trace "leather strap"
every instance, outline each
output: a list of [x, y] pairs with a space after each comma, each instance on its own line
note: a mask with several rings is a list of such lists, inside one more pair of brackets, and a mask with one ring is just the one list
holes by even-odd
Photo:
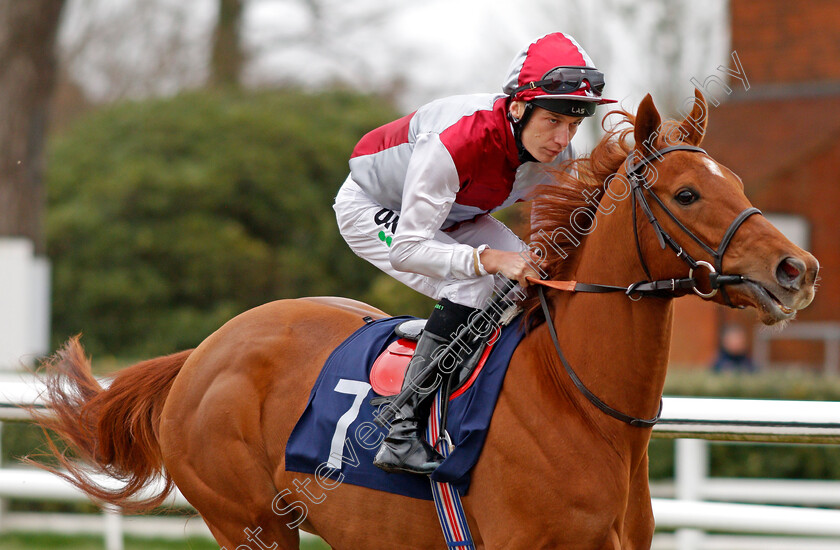
[[[647, 201], [646, 194], [650, 196], [683, 233], [694, 241], [713, 258], [714, 268], [710, 277], [711, 291], [703, 294], [695, 285], [694, 292], [705, 299], [711, 298], [720, 290], [725, 304], [734, 307], [725, 289], [725, 285], [738, 284], [744, 280], [741, 276], [721, 275], [723, 256], [734, 234], [747, 219], [754, 214], [762, 214], [759, 210], [753, 207], [746, 208], [730, 224], [716, 250], [709, 246], [682, 223], [657, 195], [649, 189], [650, 185], [641, 169], [646, 165], [673, 151], [697, 152], [706, 155], [705, 149], [690, 145], [680, 144], [655, 151], [650, 155], [635, 163], [630, 162], [635, 158], [635, 154], [629, 156], [625, 163], [626, 172], [632, 186], [633, 227], [639, 259], [649, 280], [651, 276], [641, 249], [635, 211], [637, 202], [646, 216], [654, 231], [661, 248], [668, 246], [684, 261], [688, 264], [692, 271], [705, 264], [710, 267], [708, 263], [696, 260], [663, 229]], [[715, 270], [718, 276], [713, 278]]]
[[631, 159], [635, 158], [635, 155], [630, 155], [627, 160], [625, 166], [627, 174], [631, 174], [639, 170], [643, 166], [655, 160], [660, 160], [663, 155], [669, 152], [676, 151], [682, 151], [697, 152], [706, 154], [705, 150], [697, 146], [682, 144], [679, 144], [670, 146], [654, 151], [649, 155], [638, 162], [634, 164], [630, 163]]
[[651, 428], [657, 423], [661, 416], [662, 408], [662, 400], [660, 399], [659, 410], [654, 418], [647, 419], [643, 419], [631, 416], [621, 412], [609, 406], [601, 400], [584, 385], [575, 372], [562, 352], [548, 305], [544, 293], [542, 286], [538, 286], [538, 291], [541, 304], [546, 319], [546, 323], [558, 356], [566, 371], [572, 381], [577, 388], [590, 402], [603, 412], [608, 415], [632, 426], [642, 428]]
[[[632, 284], [627, 287], [598, 284], [581, 283], [576, 281], [567, 281], [545, 280], [529, 277], [527, 279], [530, 283], [551, 288], [558, 290], [571, 292], [604, 293], [622, 292], [630, 296], [638, 294], [643, 295], [667, 294], [685, 290], [689, 291], [696, 287], [696, 278], [667, 279], [652, 281], [640, 281]], [[728, 277], [721, 283], [730, 285]], [[715, 280], [724, 278], [719, 277]]]
[[[674, 215], [657, 195], [650, 190], [644, 175], [636, 172], [649, 163], [672, 151], [682, 151], [706, 153], [702, 148], [690, 145], [680, 144], [656, 151], [636, 163], [630, 163], [636, 157], [630, 154], [625, 163], [626, 174], [631, 181], [632, 222], [638, 257], [649, 280], [652, 277], [643, 255], [638, 231], [636, 211], [637, 203], [653, 229], [662, 249], [669, 247], [690, 267], [689, 278], [638, 281], [626, 287], [610, 285], [580, 283], [576, 281], [556, 281], [528, 278], [529, 282], [536, 284], [546, 323], [558, 356], [568, 375], [578, 389], [590, 402], [607, 415], [633, 426], [651, 428], [661, 418], [662, 400], [657, 415], [650, 419], [640, 419], [621, 412], [604, 403], [585, 386], [576, 374], [562, 352], [545, 295], [544, 286], [563, 291], [599, 293], [623, 292], [631, 298], [635, 295], [672, 295], [679, 291], [692, 290], [705, 299], [713, 296], [718, 289], [722, 291], [725, 303], [731, 306], [729, 298], [725, 291], [725, 285], [739, 284], [744, 280], [742, 275], [721, 274], [723, 257], [731, 240], [739, 228], [750, 216], [762, 213], [753, 206], [745, 209], [731, 222], [716, 250], [701, 240]], [[709, 254], [715, 262], [714, 266], [705, 261], [697, 262], [663, 229], [646, 198], [646, 191], [677, 227]], [[699, 291], [692, 272], [702, 266], [709, 270], [709, 284], [712, 291], [706, 294]]]

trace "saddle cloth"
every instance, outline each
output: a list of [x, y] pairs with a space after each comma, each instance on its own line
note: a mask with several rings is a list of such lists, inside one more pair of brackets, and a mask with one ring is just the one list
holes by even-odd
[[[306, 408], [293, 430], [286, 447], [286, 471], [312, 474], [332, 480], [322, 486], [335, 487], [339, 483], [347, 483], [420, 499], [432, 500], [429, 480], [424, 476], [399, 473], [389, 474], [372, 465], [373, 459], [387, 430], [374, 424], [376, 409], [369, 401], [375, 396], [370, 384], [370, 369], [377, 357], [397, 338], [393, 328], [410, 317], [397, 317], [374, 321], [360, 328], [334, 350], [327, 360], [311, 392]], [[525, 334], [516, 321], [503, 329], [481, 373], [469, 388], [449, 402], [447, 426], [454, 448], [444, 462], [431, 476], [432, 480], [451, 483], [463, 496], [469, 488], [470, 470], [478, 460], [511, 356]]]

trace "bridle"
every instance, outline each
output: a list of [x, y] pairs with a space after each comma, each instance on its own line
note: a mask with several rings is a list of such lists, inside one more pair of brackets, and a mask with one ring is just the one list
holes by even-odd
[[[638, 300], [645, 296], [676, 296], [691, 290], [703, 299], [711, 299], [720, 290], [727, 305], [733, 306], [723, 286], [742, 283], [745, 279], [739, 274], [721, 274], [723, 257], [733, 237], [742, 224], [753, 214], [762, 214], [756, 207], [748, 207], [735, 217], [727, 229], [718, 247], [714, 249], [698, 237], [677, 218], [657, 195], [650, 190], [651, 185], [641, 169], [672, 151], [686, 151], [707, 154], [702, 148], [689, 145], [676, 145], [661, 149], [633, 164], [634, 155], [630, 155], [625, 163], [627, 178], [630, 182], [634, 237], [639, 260], [648, 280], [635, 282], [626, 287], [621, 286], [583, 283], [572, 281], [532, 280], [538, 284], [565, 291], [600, 293], [623, 292], [631, 299]], [[670, 247], [689, 267], [689, 277], [653, 280], [641, 247], [637, 219], [637, 203], [653, 228], [661, 248]], [[683, 233], [687, 235], [712, 257], [714, 264], [701, 260], [695, 260], [661, 225], [652, 210], [645, 194], [650, 196]], [[708, 270], [709, 292], [701, 292], [694, 272], [700, 267]]]
[[[704, 299], [711, 299], [720, 289], [726, 305], [733, 306], [723, 286], [742, 283], [744, 279], [740, 274], [722, 274], [723, 257], [730, 242], [741, 225], [753, 214], [762, 214], [757, 208], [749, 207], [736, 216], [727, 229], [716, 250], [698, 237], [677, 218], [657, 195], [650, 190], [653, 183], [648, 182], [641, 169], [672, 151], [686, 151], [706, 154], [705, 150], [696, 146], [680, 144], [663, 148], [635, 163], [630, 162], [636, 157], [632, 153], [625, 162], [626, 173], [631, 185], [632, 216], [634, 235], [639, 260], [648, 279], [631, 284], [627, 287], [608, 285], [581, 283], [574, 281], [553, 281], [530, 279], [537, 287], [542, 309], [557, 353], [567, 373], [577, 388], [589, 401], [606, 414], [632, 426], [646, 428], [652, 427], [660, 418], [662, 409], [662, 400], [655, 418], [643, 419], [625, 414], [609, 406], [592, 393], [581, 381], [562, 352], [543, 289], [544, 286], [567, 291], [602, 293], [623, 291], [631, 300], [638, 300], [645, 296], [673, 296], [691, 290]], [[653, 228], [661, 248], [670, 247], [689, 267], [689, 277], [651, 281], [652, 277], [641, 247], [636, 216], [637, 202]], [[713, 258], [714, 264], [693, 258], [661, 225], [652, 210], [645, 194], [650, 196], [681, 230]], [[698, 287], [694, 271], [701, 267], [709, 271], [709, 292], [702, 292]]]
[[[733, 306], [723, 286], [744, 282], [742, 275], [726, 275], [722, 273], [722, 263], [725, 252], [734, 235], [743, 223], [754, 214], [761, 214], [760, 210], [754, 207], [748, 207], [736, 216], [727, 229], [717, 249], [713, 249], [698, 237], [675, 216], [658, 196], [649, 189], [651, 185], [641, 171], [642, 168], [666, 154], [675, 151], [688, 151], [707, 154], [702, 148], [689, 145], [674, 145], [657, 151], [635, 164], [630, 163], [633, 155], [629, 156], [625, 164], [627, 176], [631, 183], [631, 193], [634, 236], [640, 261], [648, 279], [652, 278], [641, 248], [638, 229], [636, 222], [636, 203], [638, 203], [652, 226], [662, 249], [668, 246], [684, 261], [689, 265], [689, 277], [681, 284], [688, 285], [700, 298], [709, 299], [721, 290], [726, 305]], [[677, 226], [683, 232], [694, 241], [714, 259], [714, 265], [702, 260], [696, 260], [683, 249], [670, 234], [665, 231], [655, 216], [646, 198], [646, 193], [652, 197], [659, 206]], [[709, 280], [710, 292], [704, 293], [698, 287], [694, 272], [698, 267], [705, 267], [709, 272]]]

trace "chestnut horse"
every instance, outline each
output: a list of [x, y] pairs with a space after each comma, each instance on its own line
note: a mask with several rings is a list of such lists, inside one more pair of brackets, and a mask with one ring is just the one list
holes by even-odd
[[[362, 303], [340, 298], [305, 298], [268, 303], [233, 318], [193, 350], [140, 363], [119, 372], [105, 390], [91, 376], [88, 360], [75, 339], [56, 355], [49, 367], [57, 374], [48, 395], [53, 417], [41, 417], [40, 423], [60, 434], [93, 469], [126, 480], [126, 488], [116, 491], [95, 486], [79, 462], [58, 456], [70, 479], [95, 498], [134, 510], [159, 504], [174, 484], [200, 513], [220, 545], [228, 549], [299, 548], [299, 529], [314, 533], [338, 549], [444, 548], [445, 544], [432, 503], [284, 470], [286, 440], [304, 409], [320, 369], [333, 349], [364, 323], [363, 316], [380, 318], [386, 314]], [[647, 549], [654, 529], [648, 482], [649, 426], [630, 425], [601, 411], [575, 387], [560, 360], [548, 326], [556, 326], [561, 350], [588, 389], [610, 407], [634, 417], [649, 418], [657, 414], [668, 362], [673, 298], [693, 290], [680, 283], [667, 290], [667, 283], [655, 292], [599, 293], [546, 290], [551, 317], [546, 323], [534, 292], [525, 305], [530, 329], [513, 356], [464, 505], [478, 549]], [[626, 124], [609, 132], [591, 153], [536, 198], [532, 246], [545, 253], [541, 267], [550, 278], [624, 287], [639, 281], [687, 279], [692, 259], [707, 298], [729, 305], [755, 307], [764, 324], [786, 321], [812, 301], [818, 268], [816, 259], [790, 242], [761, 215], [752, 215], [740, 178], [697, 148], [705, 130], [706, 106], [700, 93], [687, 120], [662, 122], [649, 94], [634, 115], [621, 111]], [[644, 188], [632, 193], [626, 167], [657, 151], [664, 154], [644, 162]], [[138, 492], [160, 476], [167, 482], [164, 491], [138, 502]], [[710, 290], [712, 263], [729, 277], [723, 293]], [[723, 254], [718, 263], [709, 250]]]

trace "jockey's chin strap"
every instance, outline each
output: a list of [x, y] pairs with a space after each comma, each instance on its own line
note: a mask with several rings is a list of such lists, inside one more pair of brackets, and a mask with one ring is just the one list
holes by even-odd
[[[748, 207], [735, 218], [727, 229], [717, 249], [710, 247], [679, 221], [658, 196], [650, 190], [652, 183], [648, 183], [641, 169], [653, 161], [672, 151], [685, 151], [705, 153], [703, 149], [695, 146], [682, 144], [661, 149], [635, 164], [630, 163], [635, 155], [630, 155], [625, 164], [626, 172], [631, 184], [633, 227], [638, 256], [648, 280], [635, 282], [626, 287], [610, 285], [583, 283], [572, 281], [557, 281], [528, 278], [529, 282], [539, 285], [537, 289], [549, 332], [559, 358], [571, 380], [578, 389], [590, 402], [607, 415], [635, 427], [650, 428], [660, 419], [662, 408], [661, 398], [658, 412], [655, 417], [648, 419], [637, 418], [621, 412], [607, 405], [588, 389], [579, 378], [562, 352], [543, 288], [548, 287], [563, 291], [597, 293], [623, 292], [632, 300], [638, 300], [645, 296], [676, 296], [692, 291], [704, 299], [711, 299], [720, 289], [726, 305], [733, 306], [723, 286], [744, 282], [743, 275], [721, 274], [723, 255], [736, 232], [751, 215], [762, 213], [757, 208]], [[636, 205], [637, 201], [652, 227], [663, 250], [668, 245], [689, 267], [688, 277], [654, 280], [643, 255], [636, 220]], [[714, 264], [692, 258], [660, 224], [647, 201], [646, 194], [650, 195], [675, 224], [713, 258]], [[707, 268], [709, 292], [701, 292], [694, 271], [700, 267]]]

